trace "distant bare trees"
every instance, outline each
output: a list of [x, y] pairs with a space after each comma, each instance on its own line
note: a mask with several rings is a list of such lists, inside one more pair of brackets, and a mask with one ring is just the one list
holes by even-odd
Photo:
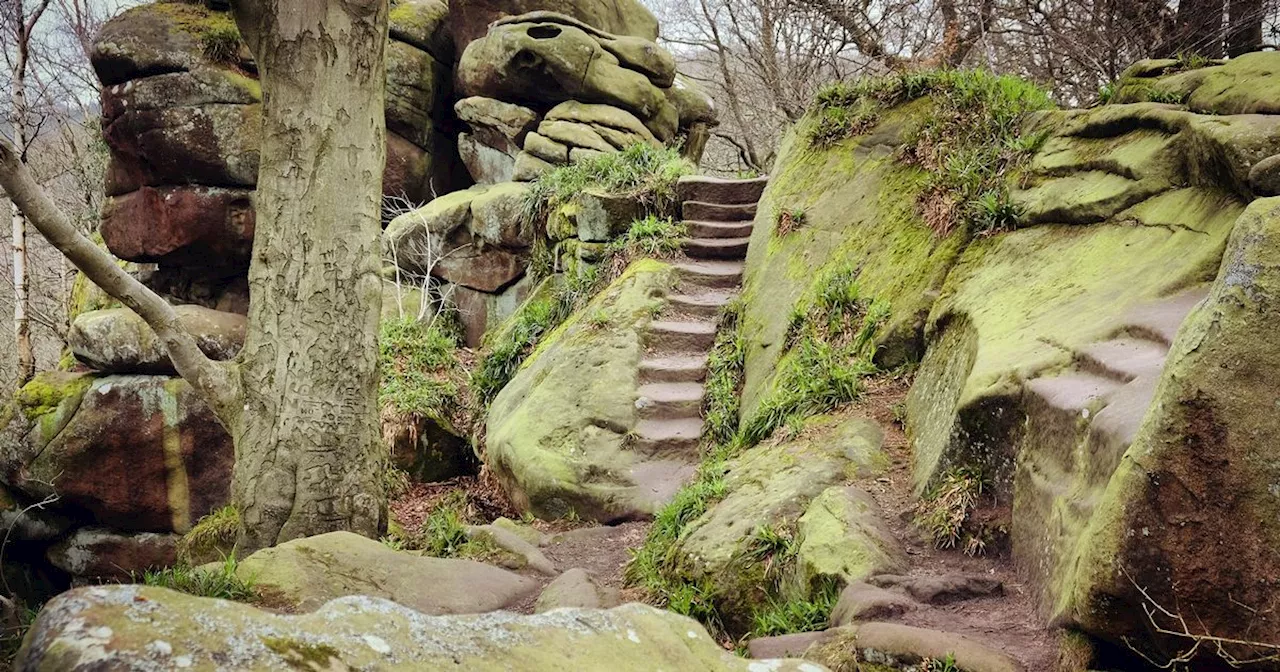
[[650, 3], [662, 21], [665, 42], [680, 54], [683, 70], [710, 92], [719, 104], [722, 123], [703, 163], [715, 172], [768, 171], [781, 132], [801, 116], [816, 88], [829, 81], [863, 74], [931, 67], [980, 67], [999, 73], [1016, 74], [1045, 85], [1065, 105], [1087, 105], [1130, 64], [1142, 58], [1198, 55], [1209, 59], [1263, 49], [1274, 35], [1280, 0], [654, 0]]

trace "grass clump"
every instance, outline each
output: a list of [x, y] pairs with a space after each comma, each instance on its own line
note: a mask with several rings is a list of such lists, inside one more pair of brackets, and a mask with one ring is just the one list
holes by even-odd
[[939, 482], [922, 499], [917, 506], [914, 524], [931, 538], [937, 549], [952, 549], [962, 545], [968, 555], [982, 554], [986, 547], [985, 534], [972, 523], [971, 516], [988, 487], [988, 483], [981, 472], [970, 467], [961, 467], [949, 470], [943, 474]]
[[465, 491], [455, 491], [437, 502], [417, 531], [404, 531], [389, 535], [382, 540], [385, 545], [397, 551], [421, 551], [424, 555], [441, 558], [459, 558], [483, 560], [493, 557], [501, 552], [487, 539], [470, 537], [467, 532], [471, 519], [468, 513], [467, 497]]
[[618, 258], [623, 267], [631, 260], [638, 257], [647, 257], [663, 259], [673, 258], [682, 254], [681, 242], [688, 234], [688, 227], [670, 217], [660, 217], [651, 214], [633, 222], [627, 233], [609, 244], [608, 253]]
[[522, 364], [544, 337], [567, 319], [573, 312], [587, 303], [602, 283], [602, 275], [597, 267], [584, 265], [580, 273], [568, 273], [544, 296], [537, 296], [524, 304], [504, 329], [494, 334], [471, 377], [470, 383], [478, 401], [487, 406], [514, 376]]
[[744, 306], [740, 299], [735, 299], [721, 309], [716, 339], [708, 358], [708, 372], [705, 388], [703, 412], [704, 421], [703, 440], [711, 445], [722, 445], [732, 441], [738, 429], [742, 387], [745, 375], [746, 340], [741, 331], [740, 324]]
[[412, 318], [386, 320], [380, 325], [379, 348], [379, 365], [381, 376], [379, 399], [382, 406], [391, 408], [400, 414], [452, 418], [462, 409], [458, 379], [457, 341], [452, 335], [445, 333], [439, 322], [425, 323]]
[[180, 563], [191, 565], [212, 561], [232, 554], [241, 523], [239, 511], [233, 505], [227, 505], [201, 518], [196, 525], [179, 540], [177, 547], [177, 558]]
[[644, 143], [639, 143], [616, 153], [608, 153], [571, 165], [559, 167], [544, 174], [533, 183], [525, 204], [525, 217], [528, 222], [545, 222], [547, 213], [554, 207], [571, 201], [578, 194], [589, 188], [632, 197], [642, 205], [644, 210], [663, 216], [673, 213], [676, 202], [676, 183], [680, 178], [693, 172], [695, 167], [680, 154], [677, 148], [657, 147]]
[[26, 608], [19, 604], [14, 607], [16, 620], [7, 623], [0, 620], [0, 667], [7, 669], [13, 664], [27, 632], [35, 620], [38, 613], [37, 609]]
[[166, 588], [201, 597], [215, 598], [243, 602], [253, 602], [257, 597], [253, 580], [242, 578], [237, 574], [238, 562], [233, 555], [228, 555], [215, 568], [196, 568], [183, 564], [160, 570], [149, 570], [143, 573], [140, 583], [146, 585]]
[[1016, 77], [996, 76], [980, 71], [942, 70], [896, 74], [828, 85], [817, 93], [808, 130], [809, 143], [820, 150], [868, 131], [886, 110], [928, 96], [932, 107], [909, 140], [899, 160], [922, 169], [929, 176], [920, 205], [929, 224], [943, 236], [959, 225], [969, 226], [974, 233], [985, 234], [1014, 228], [1018, 214], [1007, 196], [1009, 179], [1048, 137], [1042, 133], [1023, 133], [1027, 113], [1053, 107], [1047, 92]]

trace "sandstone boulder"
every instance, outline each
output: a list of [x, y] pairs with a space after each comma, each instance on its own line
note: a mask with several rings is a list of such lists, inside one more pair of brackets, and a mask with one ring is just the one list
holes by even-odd
[[515, 157], [520, 151], [527, 133], [535, 128], [541, 116], [529, 108], [488, 98], [470, 97], [459, 101], [455, 106], [455, 111], [461, 121], [469, 126], [470, 132], [461, 134], [458, 139], [459, 154], [474, 180], [479, 184], [492, 184], [513, 180]]
[[150, 533], [122, 534], [100, 528], [83, 528], [53, 546], [48, 550], [48, 559], [56, 567], [78, 578], [105, 580], [127, 580], [148, 570], [172, 566], [176, 559], [176, 545], [179, 535]]
[[620, 602], [620, 596], [616, 590], [600, 585], [584, 570], [576, 568], [565, 572], [545, 587], [535, 605], [535, 613], [542, 613], [556, 609], [571, 608], [596, 609], [616, 607]]
[[663, 89], [642, 72], [631, 68], [639, 64], [621, 61], [617, 53], [606, 48], [600, 37], [570, 23], [532, 20], [495, 25], [484, 38], [468, 46], [459, 63], [457, 76], [461, 94], [469, 96], [483, 96], [515, 102], [551, 106], [570, 100], [611, 105], [624, 109], [638, 117], [653, 134], [664, 141], [674, 138], [679, 114], [667, 99]]
[[791, 537], [796, 545], [795, 567], [775, 570], [795, 572], [800, 590], [809, 591], [824, 580], [839, 585], [865, 580], [871, 576], [904, 568], [906, 556], [893, 536], [884, 531], [876, 509], [867, 496], [842, 485], [848, 476], [869, 477], [881, 472], [887, 464], [879, 429], [870, 420], [821, 418], [811, 421], [805, 437], [789, 441], [771, 441], [747, 451], [729, 463], [724, 479], [724, 497], [685, 527], [671, 553], [669, 577], [702, 587], [716, 603], [729, 631], [748, 631], [754, 612], [768, 600], [763, 564], [748, 560], [766, 532]]
[[74, 590], [51, 601], [40, 614], [17, 661], [18, 669], [81, 672], [99, 669], [212, 669], [229, 666], [239, 669], [350, 669], [427, 670], [453, 667], [476, 671], [523, 670], [530, 672], [558, 672], [565, 669], [607, 669], [622, 672], [646, 672], [657, 669], [719, 672], [757, 670], [762, 663], [775, 672], [822, 672], [820, 665], [798, 661], [747, 661], [721, 649], [700, 624], [688, 618], [638, 604], [603, 610], [566, 609], [529, 617], [505, 612], [470, 616], [430, 616], [376, 597], [351, 597], [334, 600], [313, 613], [296, 616], [273, 615], [246, 605], [194, 597], [162, 589], [137, 586], [102, 586]]
[[104, 127], [104, 137], [112, 153], [106, 176], [106, 193], [110, 196], [120, 195], [146, 186], [193, 184], [224, 187], [253, 187], [257, 181], [261, 124], [261, 105], [207, 105], [195, 107], [168, 107], [150, 110], [128, 110]]
[[511, 606], [537, 589], [537, 583], [502, 569], [467, 560], [430, 558], [393, 550], [377, 541], [347, 532], [336, 532], [293, 541], [259, 551], [241, 561], [236, 570], [239, 576], [252, 579], [258, 589], [302, 611], [312, 611], [338, 597], [361, 595], [391, 600], [422, 613], [434, 615], [490, 612]]
[[0, 471], [6, 482], [29, 497], [42, 498], [57, 493], [57, 507], [91, 518], [95, 523], [126, 531], [185, 532], [202, 516], [227, 503], [234, 450], [229, 436], [198, 394], [182, 379], [159, 376], [93, 376], [82, 374], [45, 373], [19, 391], [14, 409], [0, 433]]
[[543, 518], [558, 518], [572, 512], [585, 519], [607, 522], [649, 517], [669, 494], [657, 481], [680, 483], [679, 473], [689, 474], [688, 464], [651, 458], [629, 448], [627, 434], [637, 425], [638, 367], [643, 350], [642, 333], [675, 277], [672, 267], [653, 261], [639, 261], [541, 344], [489, 407], [486, 458], [518, 508]]
[[200, 186], [144, 187], [126, 194], [109, 197], [103, 207], [100, 231], [107, 248], [119, 258], [140, 263], [156, 263], [244, 271], [248, 267], [255, 228], [255, 217], [251, 190]]
[[452, 3], [448, 24], [459, 54], [473, 41], [484, 37], [492, 23], [500, 19], [541, 10], [555, 12], [578, 20], [607, 33], [637, 37], [650, 41], [657, 41], [659, 25], [656, 19], [639, 0], [621, 0], [605, 3], [589, 0], [461, 0]]
[[[252, 63], [252, 58], [239, 44], [239, 35], [233, 19], [228, 13], [211, 10], [198, 3], [151, 3], [132, 8], [111, 19], [100, 30], [94, 41], [90, 56], [94, 68], [102, 82], [109, 86], [159, 73], [189, 71], [217, 63], [218, 59], [210, 56], [227, 57], [231, 64], [241, 66]], [[217, 52], [209, 46], [224, 44], [233, 39], [235, 44], [229, 51]]]
[[[69, 346], [78, 360], [99, 373], [174, 374], [174, 369], [164, 346], [144, 320], [130, 309], [121, 308], [88, 312], [76, 317], [67, 336]], [[248, 320], [242, 315], [221, 312], [197, 306], [188, 305], [175, 307], [182, 328], [192, 335], [203, 352], [212, 359], [222, 361], [234, 359], [243, 345]]]
[[504, 183], [497, 185], [481, 185], [437, 199], [422, 208], [396, 218], [388, 227], [385, 238], [389, 253], [399, 267], [413, 273], [429, 273], [443, 280], [486, 293], [495, 294], [507, 288], [524, 275], [527, 255], [526, 249], [532, 242], [532, 234], [522, 213], [528, 186], [514, 183]]
[[424, 51], [443, 64], [451, 64], [455, 58], [453, 37], [446, 25], [449, 12], [449, 5], [441, 0], [400, 0], [391, 10], [389, 16], [389, 31], [391, 39], [405, 43]]

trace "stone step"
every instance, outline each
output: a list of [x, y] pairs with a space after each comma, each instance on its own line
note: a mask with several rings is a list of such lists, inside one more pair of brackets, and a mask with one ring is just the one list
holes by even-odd
[[752, 221], [756, 216], [758, 206], [755, 202], [738, 204], [709, 203], [695, 200], [683, 202], [681, 211], [684, 219], [705, 221], [728, 222]]
[[677, 185], [678, 200], [725, 204], [744, 204], [755, 203], [759, 201], [768, 183], [767, 177], [744, 180], [727, 179], [707, 176], [689, 176], [680, 179]]
[[702, 383], [653, 383], [641, 385], [638, 391], [639, 397], [636, 404], [642, 418], [649, 419], [679, 419], [700, 416], [704, 393], [704, 388]]
[[646, 419], [638, 422], [634, 432], [631, 446], [633, 450], [648, 455], [674, 456], [679, 455], [697, 459], [699, 451], [699, 443], [704, 422], [699, 418], [684, 418], [682, 419]]
[[718, 326], [712, 321], [656, 321], [649, 324], [647, 343], [652, 352], [659, 353], [703, 353], [708, 351], [714, 343]]
[[682, 247], [686, 255], [695, 259], [713, 259], [722, 260], [745, 259], [751, 238], [690, 238], [682, 241]]
[[653, 383], [695, 383], [704, 381], [707, 373], [707, 357], [703, 355], [678, 355], [666, 357], [645, 359], [640, 362], [639, 369], [639, 379], [642, 384]]
[[676, 294], [667, 296], [668, 306], [678, 312], [713, 319], [718, 316], [722, 308], [737, 296], [736, 292], [726, 291], [706, 291], [695, 294]]
[[1088, 345], [1076, 354], [1083, 369], [1124, 383], [1143, 376], [1158, 376], [1163, 367], [1168, 351], [1164, 345], [1150, 340], [1129, 338], [1120, 338], [1112, 340]]
[[744, 270], [745, 264], [739, 261], [695, 261], [674, 264], [683, 282], [708, 288], [720, 289], [735, 288], [741, 284]]
[[750, 237], [753, 227], [753, 222], [749, 221], [737, 222], [714, 222], [690, 220], [684, 222], [690, 237], [695, 238], [737, 238]]
[[1027, 388], [1049, 408], [1055, 411], [1079, 415], [1099, 401], [1103, 401], [1125, 384], [1116, 380], [1085, 372], [1072, 372], [1049, 378], [1038, 378], [1027, 383]]

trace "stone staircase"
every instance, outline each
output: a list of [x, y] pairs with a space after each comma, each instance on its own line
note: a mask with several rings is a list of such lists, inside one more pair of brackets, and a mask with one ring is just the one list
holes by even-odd
[[682, 215], [690, 235], [682, 244], [688, 260], [676, 264], [679, 274], [679, 286], [669, 297], [664, 313], [650, 325], [646, 341], [646, 354], [640, 365], [639, 423], [635, 431], [633, 448], [652, 457], [696, 464], [699, 458], [698, 447], [703, 425], [701, 414], [708, 356], [716, 338], [719, 310], [736, 296], [741, 284], [747, 250], [757, 206], [768, 179], [733, 180], [699, 177], [682, 179], [679, 185]]

